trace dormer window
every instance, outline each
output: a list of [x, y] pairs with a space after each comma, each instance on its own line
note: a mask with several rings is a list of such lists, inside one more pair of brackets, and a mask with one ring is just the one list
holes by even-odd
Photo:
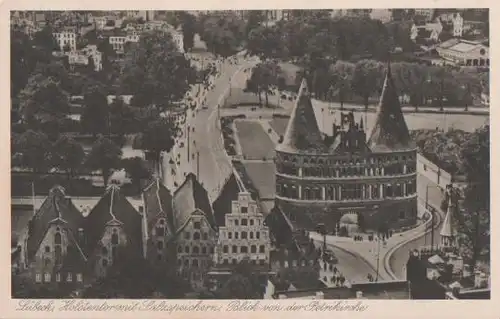
[[248, 207], [241, 207], [241, 213], [243, 214], [247, 214], [248, 212]]
[[201, 229], [201, 224], [198, 220], [197, 222], [194, 222], [194, 229]]

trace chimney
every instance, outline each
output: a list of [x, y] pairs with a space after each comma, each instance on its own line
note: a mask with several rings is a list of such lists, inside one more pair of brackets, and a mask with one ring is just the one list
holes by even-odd
[[361, 291], [357, 291], [356, 294], [356, 299], [362, 299], [363, 297], [363, 292]]
[[319, 291], [317, 292], [316, 293], [316, 298], [314, 299], [324, 299], [324, 295], [323, 291]]

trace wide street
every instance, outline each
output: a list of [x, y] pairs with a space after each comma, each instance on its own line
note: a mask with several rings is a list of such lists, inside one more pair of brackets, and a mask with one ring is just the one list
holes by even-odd
[[[240, 55], [235, 64], [227, 60], [219, 65], [220, 75], [213, 79], [213, 89], [208, 91], [205, 96], [206, 109], [201, 108], [201, 102], [197, 109], [193, 111], [189, 109], [186, 114], [187, 120], [183, 128], [183, 135], [170, 153], [176, 155], [172, 158], [178, 158], [180, 167], [176, 167], [176, 174], [172, 176], [172, 168], [169, 162], [170, 156], [164, 156], [162, 161], [163, 183], [173, 189], [172, 182], [174, 178], [178, 186], [184, 181], [184, 173], [200, 173], [198, 178], [207, 190], [211, 200], [215, 200], [225, 180], [229, 177], [232, 170], [232, 165], [224, 150], [222, 136], [219, 130], [218, 109], [229, 92], [230, 87], [236, 87], [243, 88], [246, 82], [246, 73], [242, 72], [244, 68], [249, 67], [256, 63], [256, 59], [244, 60]], [[180, 147], [181, 143], [185, 146]]]

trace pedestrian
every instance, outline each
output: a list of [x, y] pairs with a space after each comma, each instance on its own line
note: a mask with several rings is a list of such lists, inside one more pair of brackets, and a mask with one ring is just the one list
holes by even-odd
[[342, 275], [340, 278], [340, 282], [341, 286], [343, 286], [345, 282], [345, 280], [346, 280], [344, 276]]
[[337, 268], [338, 267], [334, 266], [333, 271], [334, 274], [337, 273]]

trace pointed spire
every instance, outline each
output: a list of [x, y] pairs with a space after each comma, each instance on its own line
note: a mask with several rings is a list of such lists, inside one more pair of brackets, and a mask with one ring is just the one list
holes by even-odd
[[390, 151], [411, 149], [415, 148], [411, 140], [408, 128], [405, 121], [400, 104], [398, 95], [392, 78], [390, 60], [389, 59], [383, 88], [378, 107], [376, 119], [369, 138], [368, 145], [373, 151]]
[[319, 129], [317, 121], [310, 97], [310, 93], [308, 87], [306, 79], [303, 78], [299, 89], [294, 108], [291, 114], [290, 118], [284, 137], [283, 142], [277, 146], [277, 150], [286, 152], [307, 151], [322, 151], [326, 148], [323, 142], [322, 134]]

